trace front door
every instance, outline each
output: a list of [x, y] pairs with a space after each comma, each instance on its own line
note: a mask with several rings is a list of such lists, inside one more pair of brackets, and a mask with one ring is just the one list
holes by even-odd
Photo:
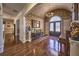
[[60, 36], [61, 32], [61, 21], [58, 20], [57, 22], [57, 18], [55, 19], [56, 18], [52, 19], [54, 21], [49, 22], [49, 24], [50, 30], [49, 28], [50, 35], [54, 36], [58, 36], [56, 37]]

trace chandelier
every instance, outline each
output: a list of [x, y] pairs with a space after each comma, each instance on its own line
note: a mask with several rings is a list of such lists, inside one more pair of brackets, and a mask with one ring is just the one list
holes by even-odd
[[53, 12], [48, 12], [47, 14], [46, 12], [46, 17], [48, 17], [48, 18], [53, 16]]

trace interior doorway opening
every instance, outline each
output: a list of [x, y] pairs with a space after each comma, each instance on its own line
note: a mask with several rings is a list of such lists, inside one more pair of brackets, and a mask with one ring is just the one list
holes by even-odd
[[14, 22], [13, 24], [14, 20], [8, 19], [3, 19], [4, 32], [3, 35], [4, 33], [4, 46], [5, 50], [6, 48], [14, 46], [16, 39], [15, 41], [14, 34]]

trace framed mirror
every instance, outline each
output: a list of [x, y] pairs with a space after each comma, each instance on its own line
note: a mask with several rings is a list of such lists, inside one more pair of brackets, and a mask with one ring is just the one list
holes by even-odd
[[40, 21], [36, 20], [32, 20], [32, 28], [40, 28]]

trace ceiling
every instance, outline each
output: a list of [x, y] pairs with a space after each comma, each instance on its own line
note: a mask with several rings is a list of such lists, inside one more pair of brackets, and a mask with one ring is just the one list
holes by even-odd
[[40, 17], [40, 18], [44, 18], [45, 13], [49, 11], [49, 10], [60, 9], [58, 8], [66, 9], [70, 11], [72, 11], [72, 3], [40, 3], [38, 4], [33, 8], [29, 11], [29, 15], [31, 13]]
[[[58, 9], [62, 8], [60, 9], [65, 9], [71, 11], [72, 11], [72, 3], [39, 3], [33, 7], [28, 13], [29, 15], [31, 13], [35, 15], [41, 17], [39, 18], [44, 18], [45, 13], [49, 11], [50, 10]], [[23, 10], [24, 7], [27, 6], [27, 10], [30, 5], [31, 4], [33, 3], [3, 3], [3, 14], [4, 16], [7, 15], [6, 17], [12, 17], [12, 18], [17, 16], [18, 13], [22, 10]]]
[[9, 18], [13, 19], [22, 11], [23, 11], [24, 8], [26, 8], [26, 12], [34, 3], [3, 3], [3, 16], [4, 18], [8, 18], [11, 19]]
[[26, 4], [22, 3], [4, 3], [3, 6], [3, 13], [6, 14], [7, 14], [14, 17], [23, 9]]

